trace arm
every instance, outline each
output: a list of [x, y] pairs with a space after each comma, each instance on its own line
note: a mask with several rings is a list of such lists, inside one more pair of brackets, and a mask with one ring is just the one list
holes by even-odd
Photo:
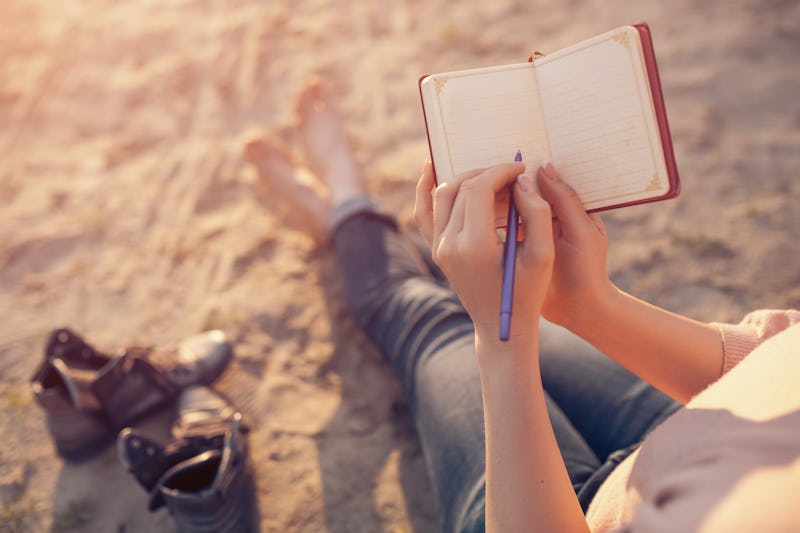
[[642, 301], [611, 286], [606, 296], [580, 313], [574, 315], [571, 327], [574, 332], [591, 343], [601, 351], [652, 385], [684, 404], [695, 395], [721, 376], [723, 356], [720, 332], [716, 327], [675, 314]]
[[686, 318], [643, 302], [617, 289], [608, 278], [606, 271], [607, 236], [599, 216], [587, 214], [573, 189], [560, 179], [550, 164], [539, 170], [538, 181], [543, 196], [552, 206], [556, 219], [554, 223], [555, 247], [555, 268], [544, 309], [545, 317], [568, 328], [594, 345], [601, 351], [653, 385], [681, 402], [685, 402], [720, 376], [722, 372], [723, 350], [720, 332], [716, 327]]
[[476, 345], [481, 371], [486, 439], [486, 531], [564, 531], [575, 532], [588, 531], [588, 527], [570, 481], [548, 417], [539, 373], [537, 336], [526, 340], [525, 346], [500, 346], [495, 332], [488, 333], [476, 335]]
[[511, 339], [504, 343], [498, 340], [503, 248], [495, 233], [495, 197], [525, 169], [522, 164], [507, 164], [465, 174], [455, 181], [438, 187], [432, 197], [433, 180], [430, 166], [426, 166], [417, 189], [416, 219], [423, 234], [431, 245], [434, 258], [443, 269], [473, 320], [476, 332], [476, 347], [482, 383], [486, 437], [486, 525], [488, 531], [589, 531], [570, 482], [548, 418], [539, 371], [538, 346], [539, 315], [552, 269], [553, 251], [550, 208], [537, 193], [532, 179], [528, 176], [521, 177], [512, 189], [524, 225], [525, 241], [518, 249]]

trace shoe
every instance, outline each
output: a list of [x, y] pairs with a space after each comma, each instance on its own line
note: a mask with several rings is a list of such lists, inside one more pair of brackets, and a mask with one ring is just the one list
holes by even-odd
[[90, 389], [91, 380], [98, 371], [110, 363], [112, 357], [97, 351], [79, 336], [66, 329], [52, 331], [46, 343], [44, 360], [34, 374], [31, 384], [35, 399], [45, 411], [47, 425], [59, 455], [70, 460], [77, 461], [90, 457], [112, 442], [114, 434], [103, 414], [100, 404]]
[[242, 415], [220, 397], [206, 387], [192, 387], [183, 392], [178, 402], [177, 417], [172, 427], [172, 440], [164, 447], [133, 429], [127, 428], [120, 433], [117, 443], [120, 461], [150, 495], [149, 510], [154, 511], [165, 505], [175, 520], [179, 531], [186, 533], [215, 532], [224, 533], [258, 531], [258, 525], [252, 464], [249, 460], [247, 438], [248, 428], [242, 423]]
[[192, 385], [209, 383], [219, 376], [232, 358], [232, 348], [222, 331], [211, 331], [191, 336], [180, 343], [176, 349], [166, 350], [136, 347], [128, 348], [116, 356], [100, 352], [71, 330], [63, 328], [52, 331], [46, 343], [44, 358], [32, 377], [31, 386], [35, 398], [46, 414], [46, 422], [58, 453], [67, 460], [78, 461], [91, 457], [112, 442], [120, 429], [176, 398], [182, 389]]

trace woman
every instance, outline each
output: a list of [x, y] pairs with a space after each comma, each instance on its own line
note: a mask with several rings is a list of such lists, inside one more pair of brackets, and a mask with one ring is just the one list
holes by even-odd
[[[413, 414], [437, 498], [444, 531], [606, 531], [683, 531], [687, 530], [732, 531], [750, 525], [769, 530], [785, 530], [799, 524], [789, 494], [800, 485], [800, 395], [793, 386], [800, 374], [798, 311], [766, 311], [752, 314], [739, 326], [700, 323], [649, 305], [614, 288], [605, 271], [607, 241], [601, 218], [585, 213], [575, 193], [548, 163], [531, 176], [519, 162], [464, 173], [456, 181], [435, 187], [430, 163], [425, 166], [417, 187], [415, 218], [450, 286], [407, 244], [391, 218], [381, 213], [368, 197], [339, 116], [320, 85], [305, 87], [298, 100], [298, 125], [312, 169], [327, 187], [327, 195], [302, 182], [286, 149], [266, 136], [249, 141], [245, 152], [263, 180], [290, 204], [317, 241], [330, 241], [338, 260], [348, 301], [359, 325], [395, 367]], [[519, 245], [511, 340], [498, 341], [502, 252], [494, 228], [496, 196], [512, 184], [526, 239]], [[756, 351], [739, 369], [726, 373], [752, 351]]]

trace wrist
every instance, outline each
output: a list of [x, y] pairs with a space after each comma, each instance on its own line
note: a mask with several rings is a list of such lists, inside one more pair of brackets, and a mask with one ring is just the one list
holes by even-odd
[[529, 330], [515, 333], [512, 325], [512, 333], [508, 341], [500, 341], [498, 331], [484, 332], [476, 329], [475, 338], [475, 347], [480, 369], [482, 373], [494, 371], [519, 371], [538, 365], [539, 326], [537, 321], [536, 325]]
[[476, 340], [476, 345], [479, 343], [496, 351], [504, 352], [517, 350], [518, 347], [527, 346], [538, 339], [539, 331], [539, 320], [541, 313], [535, 314], [519, 312], [514, 312], [511, 316], [511, 321], [508, 340], [500, 340], [501, 321], [496, 317], [492, 320], [484, 323], [473, 321]]
[[480, 373], [480, 377], [485, 409], [489, 412], [504, 412], [508, 415], [508, 409], [519, 401], [542, 387], [541, 382], [539, 362], [538, 337], [513, 339], [506, 342], [491, 340], [484, 342], [477, 334], [475, 341]]
[[576, 306], [565, 318], [564, 322], [560, 324], [579, 336], [586, 338], [596, 328], [612, 317], [620, 305], [620, 301], [625, 297], [625, 293], [619, 289], [608, 279], [607, 282], [598, 287], [591, 295], [584, 300], [583, 305]]

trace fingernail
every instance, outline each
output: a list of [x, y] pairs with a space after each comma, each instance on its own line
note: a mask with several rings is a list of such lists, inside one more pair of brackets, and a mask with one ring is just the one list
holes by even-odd
[[534, 185], [532, 179], [529, 175], [525, 174], [520, 174], [517, 178], [517, 182], [518, 182], [521, 190], [526, 193], [534, 191]]
[[427, 167], [430, 163], [430, 159], [427, 157], [426, 157], [423, 164], [422, 169], [423, 173]]
[[546, 177], [554, 180], [558, 177], [553, 166], [548, 160], [543, 160], [541, 167]]

